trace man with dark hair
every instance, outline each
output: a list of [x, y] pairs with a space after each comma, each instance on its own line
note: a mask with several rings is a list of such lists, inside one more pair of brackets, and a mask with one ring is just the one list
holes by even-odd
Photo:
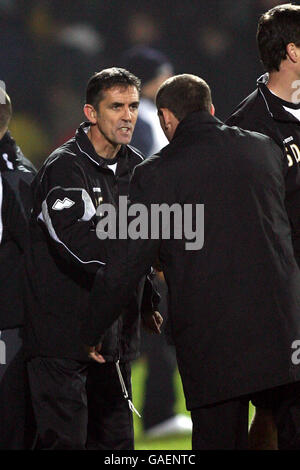
[[30, 185], [35, 173], [34, 167], [23, 155], [20, 149], [10, 135], [8, 129], [12, 114], [11, 100], [4, 90], [0, 88], [0, 252], [1, 267], [0, 272], [0, 292], [1, 298], [0, 323], [0, 450], [7, 450], [25, 449], [32, 444], [33, 432], [30, 409], [28, 384], [22, 342], [24, 318], [24, 310], [22, 292], [23, 272], [23, 257], [28, 247], [28, 222], [31, 206], [31, 198]]
[[89, 80], [87, 85], [86, 94], [86, 102], [96, 108], [98, 105], [104, 98], [105, 91], [116, 86], [128, 88], [130, 86], [135, 87], [138, 92], [140, 92], [141, 84], [140, 79], [126, 70], [121, 68], [114, 67], [109, 69], [105, 69], [100, 72], [95, 73]]
[[282, 62], [288, 59], [293, 59], [293, 51], [295, 45], [298, 49], [300, 45], [299, 22], [300, 24], [300, 5], [284, 4], [275, 7], [263, 14], [260, 18], [258, 24], [257, 37], [257, 41], [261, 60], [267, 72], [279, 72], [281, 68]]
[[[135, 166], [143, 160], [142, 155], [129, 145], [138, 113], [140, 80], [124, 69], [110, 68], [93, 75], [87, 85], [87, 93], [84, 112], [88, 122], [81, 124], [73, 138], [54, 151], [43, 165], [33, 183], [33, 209], [30, 222], [31, 250], [27, 260], [28, 282], [26, 288], [27, 340], [28, 368], [31, 391], [38, 432], [36, 449], [133, 449], [133, 429], [130, 374], [130, 361], [136, 357], [138, 350], [139, 318], [139, 290], [133, 291], [129, 303], [122, 306], [121, 316], [107, 332], [102, 341], [102, 353], [98, 355], [98, 345], [93, 349], [97, 359], [101, 358], [101, 365], [92, 361], [88, 367], [84, 345], [80, 342], [79, 331], [83, 320], [90, 291], [96, 271], [105, 267], [112, 248], [107, 240], [99, 240], [96, 234], [96, 224], [104, 215], [102, 204], [116, 204], [119, 196], [127, 196], [130, 176]], [[146, 309], [150, 324], [158, 333], [160, 318], [158, 314], [154, 316], [158, 323], [152, 322], [151, 301]]]
[[[273, 138], [282, 148], [285, 154], [285, 171], [286, 193], [285, 203], [291, 226], [294, 252], [298, 265], [300, 265], [300, 219], [299, 215], [300, 199], [300, 170], [299, 166], [300, 158], [300, 5], [285, 4], [276, 6], [262, 15], [258, 23], [257, 40], [260, 56], [266, 73], [258, 79], [258, 88], [240, 104], [227, 121], [228, 125], [235, 125], [247, 129], [261, 132]], [[299, 449], [300, 445], [299, 436], [294, 435], [300, 422], [295, 413], [300, 412], [300, 384], [253, 398], [253, 403], [256, 407], [256, 413], [250, 429], [250, 442], [252, 447], [256, 449], [278, 448], [283, 449]]]
[[[170, 143], [159, 154], [149, 158], [135, 168], [130, 187], [131, 215], [136, 207], [143, 208], [148, 218], [148, 232], [138, 239], [133, 233], [125, 252], [118, 244], [103, 273], [97, 274], [90, 299], [90, 304], [82, 330], [82, 339], [92, 350], [101, 337], [119, 316], [120, 305], [127, 301], [129, 293], [156, 258], [160, 261], [170, 293], [170, 323], [187, 405], [193, 419], [193, 433], [192, 440], [194, 449], [243, 449], [248, 447], [248, 416], [249, 394], [299, 380], [300, 368], [291, 362], [291, 345], [300, 332], [300, 294], [299, 290], [300, 272], [294, 259], [289, 224], [284, 202], [285, 191], [282, 151], [273, 140], [264, 135], [229, 127], [213, 116], [214, 111], [208, 85], [198, 77], [186, 74], [169, 78], [157, 93], [157, 104], [161, 125]], [[157, 220], [154, 209], [162, 206], [170, 208], [169, 219]], [[184, 96], [184, 101], [177, 99]]]

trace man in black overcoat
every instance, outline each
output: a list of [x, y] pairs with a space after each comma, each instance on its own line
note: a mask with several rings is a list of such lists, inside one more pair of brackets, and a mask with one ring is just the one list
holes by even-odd
[[[174, 341], [187, 407], [191, 412], [193, 423], [192, 449], [246, 449], [248, 439], [248, 404], [252, 394], [300, 380], [300, 371], [293, 347], [300, 336], [300, 274], [293, 252], [290, 227], [285, 207], [284, 157], [282, 149], [271, 139], [261, 134], [228, 127], [215, 117], [209, 86], [199, 77], [186, 74], [169, 78], [159, 89], [156, 100], [161, 125], [170, 143], [160, 153], [149, 158], [136, 168], [131, 182], [127, 250], [123, 246], [126, 240], [111, 240], [112, 248], [111, 257], [104, 273], [97, 275], [91, 297], [91, 305], [82, 329], [82, 340], [87, 344], [90, 357], [101, 361], [101, 340], [104, 333], [120, 313], [120, 306], [130, 300], [130, 294], [141, 277], [158, 258], [166, 279], [170, 295], [170, 329]], [[158, 227], [157, 207], [161, 207], [163, 214]], [[133, 218], [137, 214], [146, 211], [149, 218]]]
[[[286, 171], [285, 175], [286, 191], [285, 202], [291, 226], [293, 247], [296, 260], [300, 267], [300, 219], [299, 215], [300, 197], [300, 22], [300, 5], [288, 4], [280, 4], [262, 14], [258, 22], [257, 33], [257, 44], [260, 57], [265, 73], [257, 81], [257, 89], [241, 102], [226, 122], [229, 126], [236, 126], [249, 130], [260, 132], [272, 138], [280, 145], [284, 146]], [[284, 450], [299, 449], [299, 437], [294, 443], [290, 433], [291, 429], [294, 434], [295, 422], [300, 421], [300, 389], [297, 384], [267, 393], [262, 393], [255, 396], [252, 402], [255, 407], [255, 415], [251, 423], [250, 434], [250, 447], [255, 450], [268, 450], [273, 449]]]

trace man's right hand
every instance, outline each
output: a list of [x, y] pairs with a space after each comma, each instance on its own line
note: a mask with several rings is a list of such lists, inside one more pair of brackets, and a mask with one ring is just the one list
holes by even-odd
[[149, 332], [151, 333], [160, 334], [161, 332], [161, 326], [163, 322], [163, 318], [158, 311], [154, 311], [151, 315], [144, 315], [142, 318], [143, 327]]

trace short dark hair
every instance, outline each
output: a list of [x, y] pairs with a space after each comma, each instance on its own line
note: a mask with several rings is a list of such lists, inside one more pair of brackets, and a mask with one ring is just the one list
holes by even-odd
[[112, 67], [101, 71], [96, 73], [89, 79], [86, 90], [86, 103], [91, 105], [97, 110], [99, 103], [103, 98], [104, 94], [102, 93], [106, 90], [118, 85], [126, 87], [131, 86], [135, 86], [140, 94], [141, 84], [140, 79], [125, 69], [116, 67]]
[[12, 108], [11, 101], [9, 97], [5, 91], [1, 87], [0, 89], [0, 132], [2, 132], [8, 127], [12, 114]]
[[284, 4], [283, 5], [279, 5], [271, 9], [262, 15], [259, 20], [257, 32], [257, 42], [261, 60], [267, 72], [279, 71], [281, 62], [286, 59], [286, 46], [290, 43], [295, 43], [298, 48], [300, 45], [300, 5]]
[[183, 74], [174, 76], [166, 80], [159, 88], [156, 97], [156, 103], [157, 109], [166, 108], [170, 110], [179, 121], [185, 118], [188, 114], [199, 111], [210, 111], [212, 103], [210, 87], [208, 85], [204, 80], [197, 76], [189, 74]]

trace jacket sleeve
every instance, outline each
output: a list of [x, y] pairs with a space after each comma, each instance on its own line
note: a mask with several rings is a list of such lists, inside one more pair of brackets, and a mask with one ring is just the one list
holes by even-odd
[[282, 150], [284, 154], [284, 148], [283, 143], [281, 137], [278, 133], [276, 126], [272, 117], [267, 114], [260, 117], [249, 113], [247, 114], [234, 114], [227, 119], [226, 124], [230, 126], [236, 126], [243, 129], [260, 133], [272, 138]]
[[299, 164], [295, 160], [293, 164], [293, 153], [289, 151], [288, 144], [285, 146], [283, 145], [282, 138], [278, 131], [275, 123], [272, 117], [268, 115], [264, 115], [263, 118], [250, 115], [244, 114], [240, 116], [239, 114], [233, 114], [226, 122], [226, 124], [232, 126], [234, 125], [247, 130], [259, 132], [268, 136], [275, 142], [274, 147], [279, 146], [282, 152], [283, 157], [282, 160], [283, 172], [285, 177], [289, 179], [289, 187], [294, 180], [294, 184], [292, 190], [287, 192], [285, 203], [292, 231], [292, 239], [296, 260], [300, 266], [300, 192], [299, 188], [300, 183]]
[[95, 205], [88, 191], [86, 179], [82, 169], [77, 164], [73, 162], [66, 164], [62, 160], [56, 164], [54, 163], [42, 176], [40, 183], [42, 191], [42, 199], [40, 211], [37, 215], [38, 221], [47, 231], [51, 242], [58, 255], [69, 263], [74, 263], [79, 267], [89, 272], [96, 272], [99, 267], [105, 265], [106, 261], [106, 240], [100, 240], [96, 234], [96, 224], [97, 222]]
[[155, 285], [155, 272], [153, 268], [151, 268], [150, 272], [145, 276], [145, 280], [143, 288], [141, 306], [141, 312], [142, 318], [153, 314], [153, 310], [154, 311], [158, 310], [158, 307], [161, 297]]
[[[81, 337], [84, 344], [96, 346], [104, 333], [109, 328], [122, 312], [122, 307], [128, 305], [132, 293], [143, 276], [150, 272], [152, 264], [156, 259], [159, 251], [160, 243], [159, 239], [152, 240], [150, 236], [146, 239], [131, 239], [129, 236], [127, 240], [113, 240], [110, 247], [110, 252], [109, 261], [105, 268], [104, 275], [102, 271], [96, 276], [90, 297], [90, 301], [84, 323], [82, 327]], [[150, 172], [143, 164], [136, 167], [134, 173], [131, 183], [130, 190], [130, 205], [131, 209], [135, 204], [143, 204], [148, 210], [149, 215], [151, 203], [155, 201], [158, 195], [159, 189], [154, 173]], [[130, 226], [131, 220], [129, 216], [128, 228]]]
[[250, 113], [246, 114], [244, 113], [240, 114], [239, 113], [231, 115], [227, 120], [226, 124], [230, 126], [236, 126], [243, 129], [260, 133], [265, 135], [271, 138], [280, 148], [282, 152], [283, 170], [285, 175], [287, 174], [289, 166], [289, 161], [291, 157], [289, 155], [286, 148], [284, 146], [281, 135], [278, 132], [278, 130], [273, 118], [269, 115], [265, 114], [261, 116], [256, 116]]
[[[22, 291], [23, 261], [23, 257], [27, 242], [28, 226], [27, 219], [21, 203], [20, 196], [17, 192], [7, 181], [5, 177], [0, 174], [0, 279], [0, 296], [1, 300], [0, 317], [0, 329], [16, 328], [23, 325], [23, 319], [24, 313]], [[15, 176], [12, 170], [10, 177]], [[16, 175], [15, 179], [21, 182]]]

